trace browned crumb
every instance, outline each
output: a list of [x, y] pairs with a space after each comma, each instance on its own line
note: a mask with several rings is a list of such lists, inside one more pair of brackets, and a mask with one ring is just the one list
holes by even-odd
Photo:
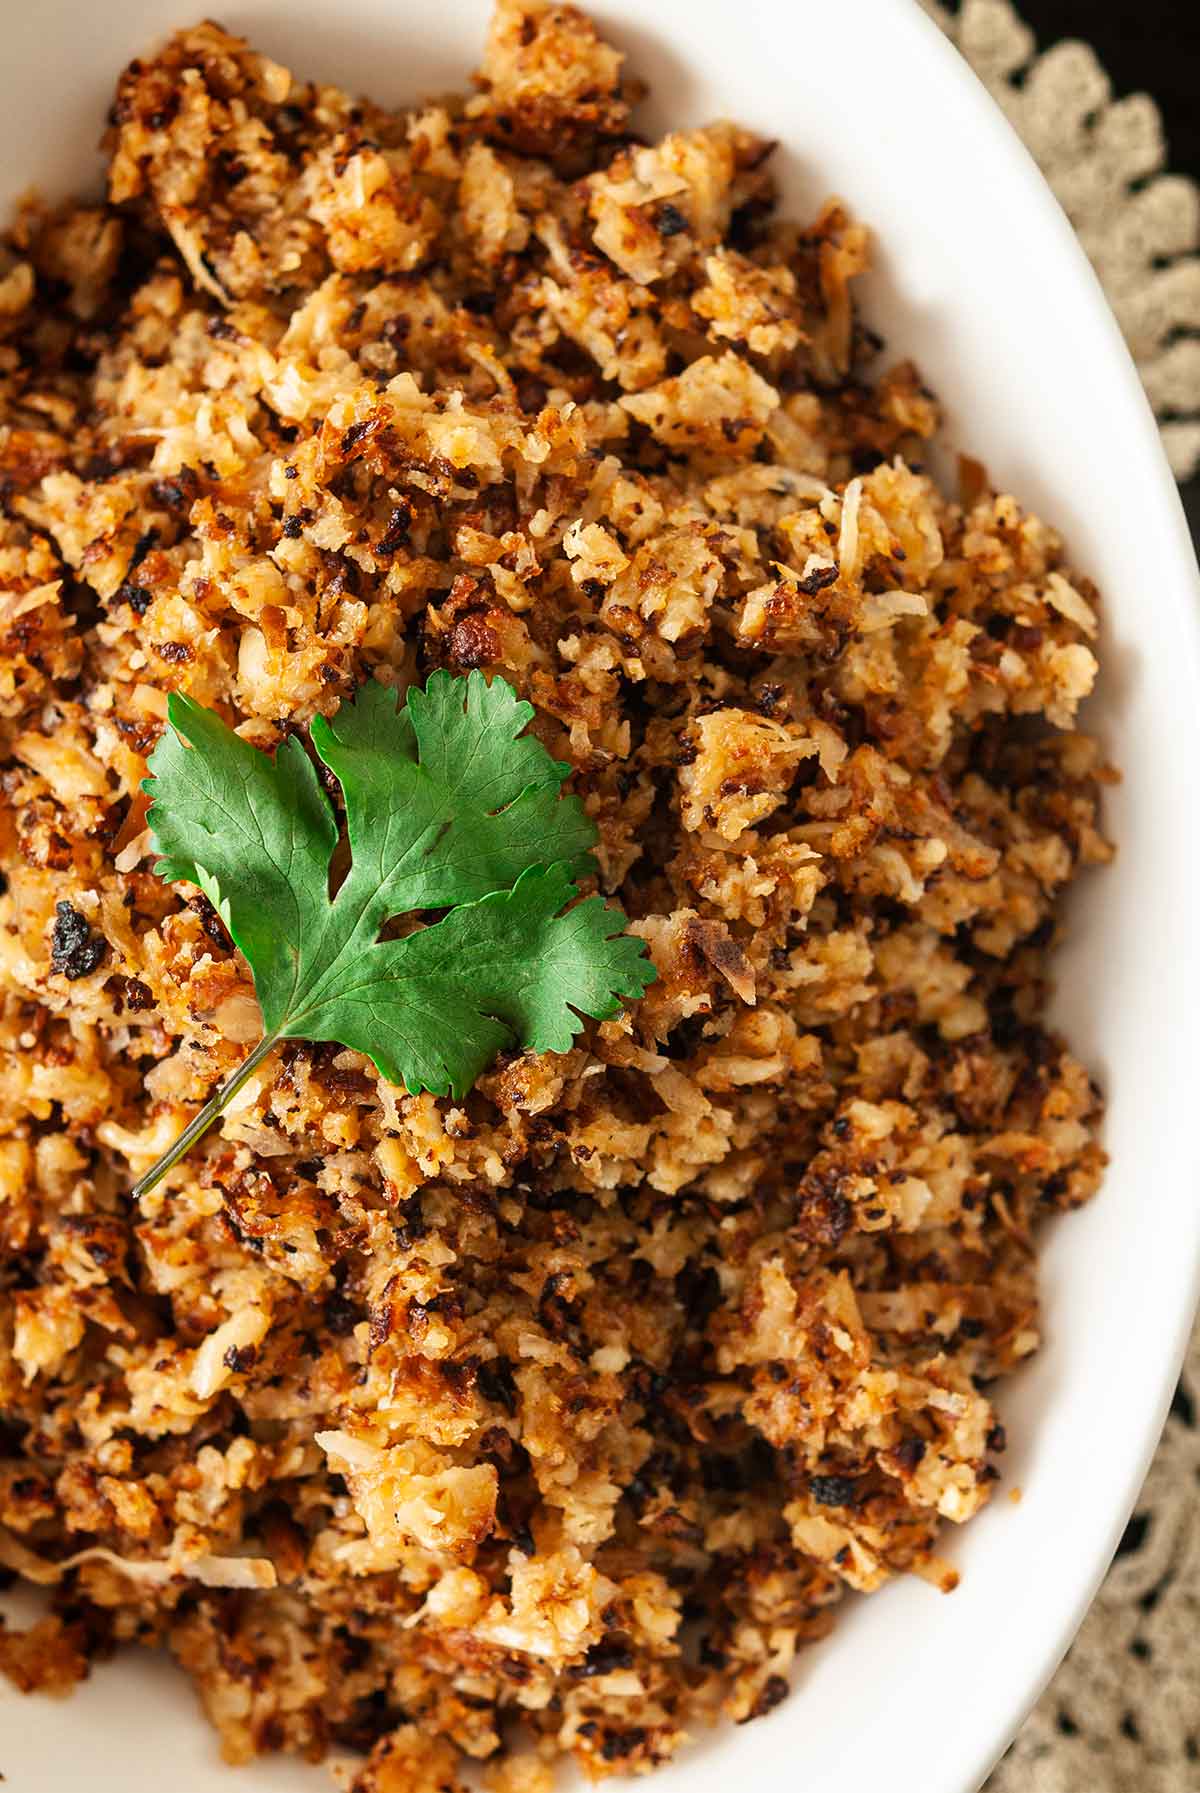
[[89, 1666], [80, 1626], [65, 1623], [58, 1616], [49, 1615], [23, 1629], [0, 1626], [0, 1669], [21, 1692], [36, 1691], [59, 1695], [67, 1693], [88, 1674]]

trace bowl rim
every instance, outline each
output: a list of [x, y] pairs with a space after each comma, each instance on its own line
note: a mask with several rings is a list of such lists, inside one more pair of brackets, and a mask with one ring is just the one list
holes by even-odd
[[[1121, 456], [1137, 474], [1140, 499], [1149, 506], [1159, 561], [1168, 570], [1160, 600], [1169, 606], [1186, 661], [1179, 671], [1197, 694], [1183, 745], [1189, 767], [1200, 767], [1200, 582], [1183, 508], [1146, 395], [1112, 311], [1078, 238], [1029, 152], [971, 67], [917, 0], [835, 0], [866, 30], [884, 18], [888, 35], [918, 60], [936, 67], [936, 97], [964, 123], [983, 160], [1002, 172], [1006, 209], [1020, 208], [1022, 238], [1041, 248], [1053, 281], [1066, 291], [1066, 304], [1099, 349], [1105, 395], [1111, 394], [1121, 436]], [[1177, 1240], [1157, 1286], [1162, 1298], [1153, 1354], [1146, 1347], [1141, 1356], [1158, 1367], [1138, 1416], [1125, 1418], [1103, 1482], [1105, 1496], [1063, 1553], [1068, 1568], [1056, 1578], [1056, 1624], [1021, 1636], [1025, 1651], [1018, 1670], [1008, 1663], [987, 1696], [987, 1722], [958, 1731], [922, 1759], [923, 1793], [968, 1793], [980, 1786], [1039, 1697], [1068, 1648], [1107, 1570], [1159, 1440], [1200, 1297], [1200, 1201], [1194, 1219]], [[771, 1777], [789, 1772], [787, 1706], [761, 1727], [772, 1736]], [[1175, 1152], [1179, 1181], [1200, 1192], [1200, 1136], [1200, 1130]], [[605, 23], [611, 9], [623, 15], [612, 23], [619, 42], [623, 24], [639, 23], [638, 0], [579, 0]], [[1188, 889], [1200, 893], [1200, 831], [1179, 850], [1188, 854]], [[768, 20], [789, 0], [739, 0], [742, 12]], [[1186, 979], [1200, 1013], [1200, 958], [1188, 965]], [[237, 30], [255, 10], [233, 1], [230, 24]], [[686, 1776], [690, 1757], [678, 1761], [669, 1785]], [[204, 10], [185, 0], [178, 7], [189, 15]], [[50, 10], [63, 10], [72, 0], [49, 0]], [[737, 1746], [731, 1742], [729, 1761], [738, 1769]], [[641, 15], [653, 30], [654, 8]], [[345, 7], [353, 30], [354, 4]], [[885, 244], [888, 225], [879, 219]]]
[[[1182, 499], [1144, 386], [1101, 281], [1067, 215], [1026, 144], [965, 57], [919, 0], [904, 0], [908, 22], [925, 55], [941, 62], [945, 81], [973, 111], [975, 132], [989, 139], [993, 155], [1004, 158], [1025, 205], [1028, 226], [1050, 238], [1057, 264], [1053, 276], [1068, 275], [1076, 288], [1071, 300], [1091, 313], [1092, 328], [1107, 340], [1106, 382], [1119, 389], [1126, 414], [1121, 423], [1137, 436], [1121, 440], [1129, 460], [1143, 461], [1162, 514], [1152, 522], [1162, 536], [1162, 553], [1175, 561], [1178, 577], [1165, 588], [1172, 602], [1187, 593], [1192, 601], [1179, 604], [1177, 620], [1188, 642], [1191, 684], [1198, 697], [1191, 713], [1192, 766], [1200, 762], [1200, 569]], [[1126, 1428], [1138, 1441], [1112, 1479], [1117, 1485], [1101, 1549], [1076, 1571], [1072, 1597], [1065, 1602], [1060, 1622], [1038, 1647], [1022, 1695], [1009, 1698], [977, 1748], [936, 1764], [924, 1793], [976, 1793], [1000, 1760], [1059, 1668], [1106, 1576], [1156, 1452], [1200, 1308], [1200, 1216], [1180, 1256], [1179, 1295], [1154, 1399], [1146, 1404], [1140, 1426]], [[1200, 1138], [1198, 1134], [1182, 1176], [1200, 1193]], [[1200, 854], [1192, 849], [1193, 887], [1200, 883]], [[870, 12], [878, 0], [850, 0]], [[1191, 982], [1200, 989], [1194, 965]], [[1095, 1199], [1104, 1202], [1103, 1185]]]

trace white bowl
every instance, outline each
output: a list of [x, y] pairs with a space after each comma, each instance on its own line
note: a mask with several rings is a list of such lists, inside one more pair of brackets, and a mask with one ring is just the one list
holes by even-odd
[[[946, 1541], [964, 1579], [949, 1599], [912, 1580], [844, 1610], [833, 1638], [803, 1655], [794, 1695], [766, 1720], [715, 1734], [655, 1781], [660, 1793], [718, 1793], [733, 1775], [758, 1788], [857, 1793], [884, 1783], [904, 1793], [973, 1793], [1064, 1652], [1108, 1561], [1142, 1480], [1172, 1391], [1200, 1281], [1200, 1132], [1195, 1123], [1200, 1005], [1200, 853], [1196, 820], [1200, 753], [1200, 593], [1184, 520], [1137, 377], [1092, 274], [1041, 177], [982, 88], [910, 0], [597, 0], [593, 10], [653, 84], [651, 126], [731, 116], [778, 140], [787, 205], [803, 212], [834, 190], [879, 231], [879, 263], [865, 305], [895, 355], [912, 354], [949, 410], [949, 442], [983, 458], [994, 479], [1063, 528], [1076, 563], [1097, 580], [1107, 601], [1103, 693], [1090, 715], [1126, 774], [1106, 813], [1121, 850], [1114, 868], [1087, 881], [1062, 959], [1058, 1016], [1108, 1091], [1111, 1167], [1099, 1199], [1054, 1228], [1043, 1257], [1046, 1345], [1030, 1369], [999, 1393], [1011, 1441], [1005, 1487], [1022, 1490]], [[201, 0], [0, 0], [6, 50], [0, 81], [0, 202], [33, 184], [57, 194], [96, 179], [94, 144], [119, 67], [165, 32], [202, 14]], [[64, 1793], [85, 1775], [92, 1793], [169, 1783], [176, 1793], [229, 1793], [230, 1782], [181, 1675], [137, 1653], [97, 1671], [69, 1704], [2, 1696], [0, 1766], [18, 1793]], [[235, 0], [222, 19], [291, 67], [396, 101], [458, 85], [478, 59], [488, 0], [444, 0], [434, 11], [389, 0]], [[267, 1761], [235, 1784], [299, 1789], [326, 1784], [319, 1770]]]

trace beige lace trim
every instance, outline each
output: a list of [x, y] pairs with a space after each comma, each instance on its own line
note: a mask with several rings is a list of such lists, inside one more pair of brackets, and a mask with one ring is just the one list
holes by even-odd
[[[954, 8], [940, 0], [922, 0], [986, 84], [1032, 152], [1075, 227], [1105, 287], [1145, 383], [1175, 473], [1182, 481], [1200, 469], [1200, 188], [1190, 179], [1165, 172], [1166, 148], [1161, 117], [1152, 99], [1143, 93], [1114, 101], [1111, 81], [1091, 48], [1082, 42], [1065, 41], [1038, 55], [1033, 33], [1008, 0], [963, 0]], [[1200, 1790], [1200, 1768], [1193, 1785]]]

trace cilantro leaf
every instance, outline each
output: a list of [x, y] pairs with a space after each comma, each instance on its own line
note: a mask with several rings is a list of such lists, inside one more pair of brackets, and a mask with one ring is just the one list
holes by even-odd
[[[264, 1040], [138, 1188], [142, 1194], [177, 1160], [279, 1038], [332, 1040], [365, 1052], [389, 1081], [461, 1096], [500, 1047], [514, 1043], [536, 1051], [566, 1051], [587, 1014], [599, 1018], [619, 1013], [620, 999], [639, 996], [655, 975], [641, 942], [625, 935], [626, 917], [596, 897], [566, 908], [578, 894], [574, 879], [590, 869], [597, 832], [577, 797], [560, 794], [568, 769], [524, 730], [534, 711], [504, 681], [436, 673], [399, 706], [394, 691], [371, 681], [331, 719], [317, 718], [310, 729], [313, 748], [341, 785], [352, 862], [335, 893], [330, 893], [331, 861], [339, 838], [334, 813], [302, 743], [289, 737], [272, 758], [244, 742], [213, 713], [178, 693], [168, 701], [169, 728], [150, 758], [148, 818], [162, 878], [193, 881], [210, 897], [251, 968], [263, 1016]], [[380, 941], [380, 929], [392, 918], [431, 908], [450, 910], [443, 919], [397, 940]]]
[[528, 866], [562, 861], [581, 875], [589, 868], [597, 833], [577, 797], [559, 795], [570, 767], [553, 759], [537, 739], [521, 732], [535, 713], [502, 678], [490, 683], [477, 671], [464, 680], [438, 671], [423, 690], [413, 688], [398, 716], [395, 693], [373, 680], [330, 721], [317, 717], [311, 730], [314, 748], [342, 785], [353, 861], [325, 933], [312, 954], [326, 966], [321, 989], [337, 989], [349, 957], [375, 939], [385, 919], [417, 909], [446, 907], [510, 887]]
[[654, 975], [640, 940], [625, 933], [626, 917], [594, 896], [561, 913], [578, 892], [566, 865], [525, 870], [513, 888], [455, 908], [440, 922], [399, 940], [381, 943], [360, 956], [334, 995], [297, 1018], [304, 1037], [333, 1038], [368, 1055], [390, 1082], [463, 1096], [498, 1050], [518, 1039], [540, 1051], [567, 1052], [581, 1026], [580, 1013], [603, 1019], [620, 1013], [620, 997], [639, 997]]
[[553, 759], [537, 739], [522, 732], [535, 713], [502, 678], [489, 683], [478, 671], [463, 680], [442, 671], [431, 676], [424, 691], [414, 687], [398, 716], [395, 693], [373, 681], [331, 719], [315, 718], [311, 731], [315, 749], [343, 786], [353, 864], [339, 897], [344, 906], [361, 905], [365, 925], [376, 927], [390, 915], [472, 900], [510, 886], [530, 864], [565, 862], [579, 875], [588, 871], [597, 833], [577, 797], [559, 795], [571, 767]]
[[177, 692], [168, 699], [169, 724], [149, 760], [152, 775], [143, 785], [153, 800], [147, 816], [159, 857], [154, 869], [163, 880], [194, 882], [209, 897], [251, 967], [267, 1033], [278, 1029], [300, 981], [301, 943], [315, 939], [327, 921], [329, 860], [337, 842], [337, 822], [300, 741], [289, 737], [272, 758], [241, 740], [219, 717], [190, 698]]

